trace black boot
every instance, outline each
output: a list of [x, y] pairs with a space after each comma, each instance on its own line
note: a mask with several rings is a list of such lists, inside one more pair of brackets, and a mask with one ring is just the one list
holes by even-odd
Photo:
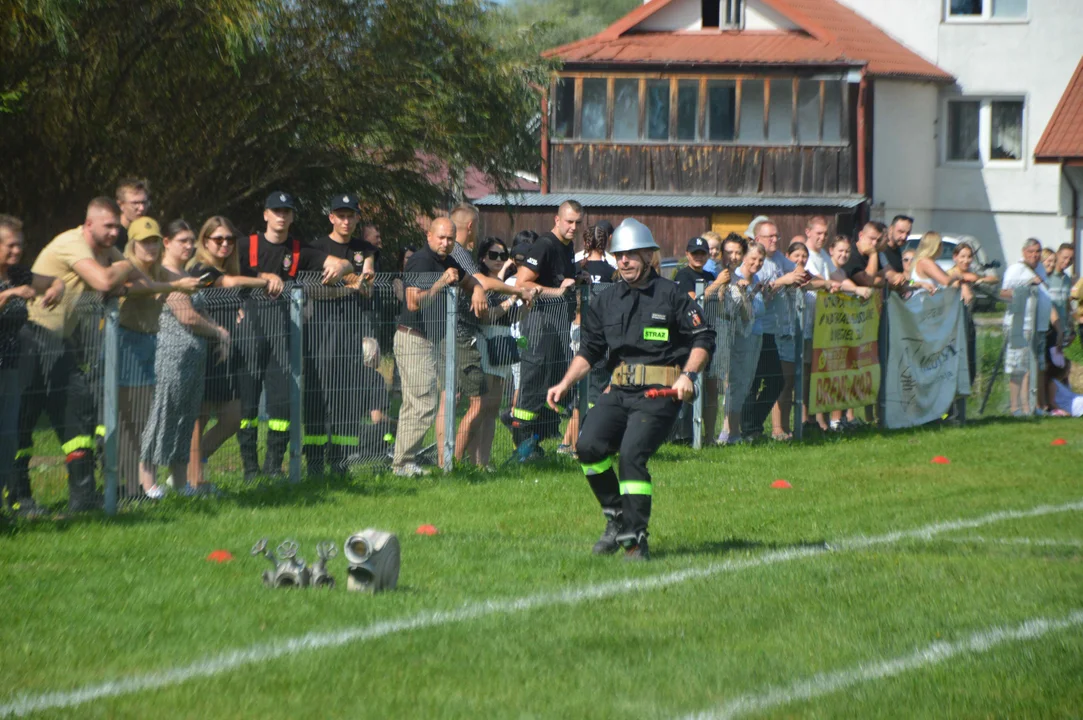
[[251, 480], [260, 474], [260, 469], [258, 455], [258, 428], [253, 427], [239, 429], [236, 433], [243, 465], [244, 480]]
[[593, 547], [592, 552], [597, 555], [607, 555], [615, 553], [620, 549], [620, 545], [617, 541], [617, 537], [621, 529], [622, 523], [622, 511], [618, 508], [604, 508], [603, 513], [607, 523], [601, 536]]
[[69, 511], [73, 513], [102, 509], [103, 499], [101, 494], [97, 492], [94, 473], [95, 465], [93, 450], [80, 450], [70, 453], [67, 457], [67, 463], [69, 491]]
[[305, 445], [303, 448], [303, 454], [305, 459], [307, 476], [321, 476], [325, 473], [324, 460], [325, 446], [321, 445]]
[[343, 476], [349, 474], [349, 467], [347, 459], [351, 453], [352, 447], [345, 445], [340, 445], [332, 443], [329, 447], [328, 452], [328, 460], [330, 472], [334, 475]]
[[648, 561], [650, 558], [648, 544], [648, 534], [645, 530], [635, 534], [623, 534], [619, 536], [620, 545], [624, 548], [625, 552], [624, 559], [627, 561]]
[[285, 431], [280, 431], [272, 430], [268, 432], [267, 449], [265, 457], [264, 469], [264, 473], [273, 477], [280, 477], [284, 474], [282, 466], [286, 450], [289, 443], [289, 432]]

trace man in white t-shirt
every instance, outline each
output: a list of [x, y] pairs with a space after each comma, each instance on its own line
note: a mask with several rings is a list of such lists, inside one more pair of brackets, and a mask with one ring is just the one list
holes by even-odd
[[813, 275], [826, 280], [835, 269], [834, 265], [825, 247], [828, 226], [826, 218], [822, 216], [813, 216], [808, 220], [804, 233], [804, 241], [809, 251], [809, 259], [805, 268]]
[[[1043, 294], [1041, 287], [1042, 279], [1040, 274], [1041, 242], [1031, 237], [1025, 243], [1022, 252], [1022, 259], [1007, 268], [1002, 281], [1001, 297], [1009, 303], [1004, 319], [1004, 333], [1009, 343], [1005, 353], [1005, 372], [1009, 378], [1010, 409], [1013, 415], [1029, 415], [1030, 352], [1038, 353], [1038, 366], [1044, 358], [1044, 352], [1035, 342], [1035, 338], [1044, 338], [1043, 324], [1048, 329], [1051, 303], [1047, 292]], [[1025, 303], [1021, 325], [1022, 343], [1017, 336], [1013, 342], [1013, 328], [1016, 324], [1013, 306], [1017, 307], [1016, 294], [1029, 292], [1030, 286], [1040, 286], [1035, 298], [1028, 297]], [[1036, 323], [1040, 334], [1034, 333]]]

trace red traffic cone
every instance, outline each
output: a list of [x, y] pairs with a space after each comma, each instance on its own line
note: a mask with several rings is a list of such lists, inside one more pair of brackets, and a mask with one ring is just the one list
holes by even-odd
[[946, 457], [941, 455], [937, 455], [932, 458], [931, 462], [934, 464], [950, 464], [950, 460]]
[[219, 549], [211, 552], [206, 559], [209, 561], [213, 561], [219, 563], [230, 562], [233, 558], [232, 554], [226, 550]]
[[438, 534], [438, 529], [434, 526], [430, 524], [423, 524], [417, 528], [416, 533], [419, 535], [423, 535], [432, 536]]
[[784, 479], [776, 479], [771, 485], [772, 488], [779, 489], [788, 489], [792, 488], [791, 484]]

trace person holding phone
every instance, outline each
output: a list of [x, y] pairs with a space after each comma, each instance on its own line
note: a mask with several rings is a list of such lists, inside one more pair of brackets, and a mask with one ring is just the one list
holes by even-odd
[[[249, 290], [266, 290], [269, 280], [265, 277], [246, 277], [241, 275], [237, 252], [238, 232], [229, 219], [222, 216], [213, 216], [205, 221], [196, 239], [195, 254], [188, 266], [189, 273], [197, 276], [207, 301], [206, 313], [215, 323], [231, 331], [232, 336], [243, 320], [242, 304]], [[226, 358], [215, 352], [207, 353], [202, 405], [193, 430], [188, 472], [188, 485], [198, 488], [204, 483], [204, 465], [220, 446], [236, 434], [241, 425], [240, 374], [246, 369], [238, 344], [234, 341]], [[211, 416], [216, 418], [215, 424], [207, 429]]]

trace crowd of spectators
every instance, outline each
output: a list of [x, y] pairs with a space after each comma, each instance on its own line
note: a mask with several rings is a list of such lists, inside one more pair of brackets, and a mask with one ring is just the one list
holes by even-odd
[[[427, 475], [452, 427], [456, 462], [491, 470], [498, 420], [508, 428], [523, 460], [543, 454], [540, 442], [559, 437], [558, 453], [574, 455], [581, 407], [588, 411], [610, 380], [605, 361], [591, 370], [587, 398], [572, 397], [563, 415], [545, 405], [545, 391], [561, 378], [577, 348], [582, 304], [616, 280], [614, 259], [607, 251], [613, 225], [603, 219], [587, 226], [580, 203], [563, 202], [546, 232], [521, 231], [514, 238], [478, 237], [479, 213], [467, 204], [428, 224], [424, 245], [400, 251], [395, 276], [382, 297], [374, 283], [382, 242], [377, 228], [363, 225], [358, 199], [347, 192], [328, 201], [329, 232], [306, 242], [291, 232], [296, 202], [287, 192], [272, 193], [265, 202], [263, 230], [243, 237], [226, 217], [211, 217], [198, 229], [179, 219], [162, 227], [147, 215], [151, 199], [145, 183], [125, 179], [112, 197], [91, 200], [84, 224], [54, 238], [28, 269], [22, 261], [22, 224], [12, 216], [0, 216], [0, 466], [6, 503], [26, 515], [36, 514], [28, 473], [38, 419], [44, 410], [64, 452], [72, 511], [98, 507], [95, 454], [100, 452], [100, 404], [93, 391], [84, 331], [78, 333], [78, 299], [83, 296], [119, 297], [118, 472], [127, 497], [155, 500], [169, 492], [159, 482], [159, 467], [168, 468], [171, 488], [182, 495], [215, 492], [204, 473], [209, 457], [236, 436], [244, 477], [281, 476], [290, 436], [289, 306], [283, 291], [306, 273], [319, 278], [305, 293], [303, 452], [306, 474], [344, 473], [367, 451], [389, 462], [395, 475]], [[768, 437], [788, 442], [797, 423], [826, 433], [871, 422], [872, 406], [811, 416], [808, 412], [816, 292], [845, 293], [868, 302], [875, 292], [930, 293], [958, 286], [965, 306], [974, 303], [976, 285], [997, 285], [1005, 302], [1006, 360], [1012, 414], [1083, 412], [1068, 383], [1064, 352], [1082, 320], [1083, 282], [1071, 282], [1072, 246], [1049, 251], [1032, 238], [1001, 279], [974, 265], [978, 249], [962, 241], [954, 245], [952, 268], [941, 268], [942, 237], [930, 231], [908, 248], [914, 220], [900, 214], [888, 224], [867, 221], [853, 236], [829, 235], [830, 222], [820, 215], [809, 218], [802, 233], [781, 244], [778, 223], [761, 215], [742, 233], [705, 233], [686, 241], [684, 262], [673, 278], [681, 291], [700, 301], [717, 330], [717, 348], [702, 382], [704, 437], [723, 446]], [[453, 351], [456, 396], [444, 392], [447, 352]], [[971, 381], [975, 374], [975, 326], [966, 313]], [[457, 288], [454, 333], [447, 329], [447, 288]], [[803, 361], [803, 396], [795, 397], [798, 363]], [[675, 439], [691, 437], [689, 410]], [[382, 363], [381, 340], [391, 346], [393, 363]], [[1038, 406], [1029, 407], [1029, 383], [1037, 383]], [[1031, 379], [1030, 352], [1038, 354], [1038, 376]], [[391, 390], [401, 397], [393, 414]]]

